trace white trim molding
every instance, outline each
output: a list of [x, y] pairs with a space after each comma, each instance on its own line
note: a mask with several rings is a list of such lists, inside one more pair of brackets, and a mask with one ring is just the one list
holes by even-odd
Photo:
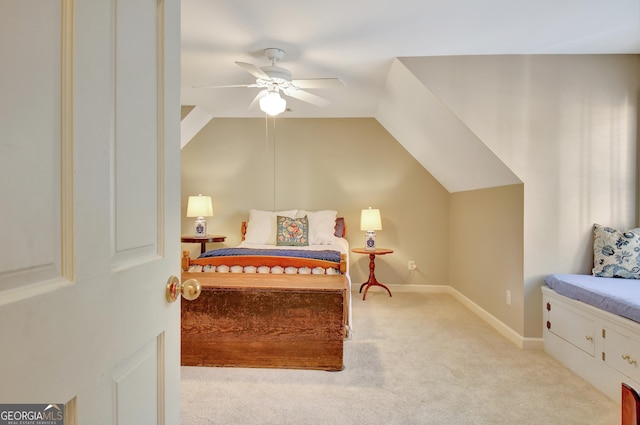
[[392, 292], [418, 292], [445, 293], [450, 295], [486, 322], [499, 333], [518, 347], [522, 349], [533, 350], [544, 350], [544, 342], [542, 338], [531, 338], [522, 336], [491, 314], [461, 293], [452, 287], [447, 285], [417, 285], [388, 285]]

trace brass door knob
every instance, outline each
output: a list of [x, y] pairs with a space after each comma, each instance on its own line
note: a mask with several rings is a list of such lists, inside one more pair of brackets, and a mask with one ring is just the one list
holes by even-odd
[[171, 276], [168, 281], [166, 287], [166, 300], [171, 303], [176, 301], [180, 295], [187, 300], [193, 300], [199, 297], [201, 290], [201, 286], [198, 280], [194, 279], [189, 279], [182, 283], [181, 284], [179, 278], [175, 276]]

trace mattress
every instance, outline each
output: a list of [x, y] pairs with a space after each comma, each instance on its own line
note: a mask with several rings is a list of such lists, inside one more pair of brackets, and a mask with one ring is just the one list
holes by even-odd
[[556, 292], [566, 297], [580, 301], [600, 309], [640, 323], [640, 280], [615, 278], [596, 277], [591, 275], [569, 274], [553, 274], [545, 278], [545, 284]]

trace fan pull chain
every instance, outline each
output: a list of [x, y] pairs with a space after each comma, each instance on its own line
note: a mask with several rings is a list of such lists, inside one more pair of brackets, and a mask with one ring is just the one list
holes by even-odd
[[273, 132], [272, 136], [273, 142], [273, 211], [276, 211], [276, 118], [272, 116], [273, 126]]

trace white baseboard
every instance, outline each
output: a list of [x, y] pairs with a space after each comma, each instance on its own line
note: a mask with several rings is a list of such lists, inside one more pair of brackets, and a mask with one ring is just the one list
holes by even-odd
[[486, 322], [498, 332], [521, 349], [534, 350], [544, 350], [544, 342], [542, 337], [538, 338], [532, 338], [524, 337], [515, 331], [471, 300], [455, 289], [447, 285], [422, 285], [410, 284], [408, 285], [388, 285], [392, 292], [417, 292], [446, 293], [451, 295], [462, 304], [477, 315]]

